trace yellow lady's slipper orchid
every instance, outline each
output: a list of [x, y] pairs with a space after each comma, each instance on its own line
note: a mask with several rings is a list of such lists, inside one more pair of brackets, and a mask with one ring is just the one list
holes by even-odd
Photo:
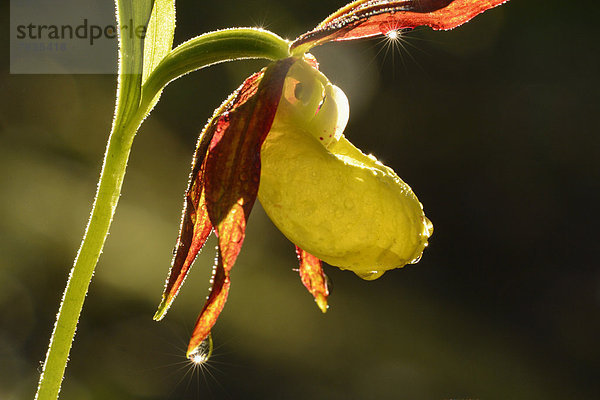
[[210, 332], [225, 303], [230, 286], [230, 272], [242, 246], [248, 218], [257, 195], [269, 216], [280, 230], [295, 244], [300, 264], [299, 273], [302, 281], [324, 313], [327, 309], [328, 286], [320, 261], [352, 271], [364, 279], [376, 279], [385, 272], [419, 260], [433, 229], [414, 193], [391, 169], [353, 146], [342, 134], [348, 119], [348, 102], [343, 92], [318, 71], [316, 60], [306, 53], [313, 47], [328, 42], [384, 35], [390, 38], [397, 36], [397, 31], [423, 25], [436, 29], [452, 29], [507, 0], [448, 0], [414, 1], [356, 0], [332, 14], [313, 29], [290, 43], [291, 57], [277, 61], [249, 78], [215, 112], [199, 138], [185, 199], [180, 232], [171, 269], [155, 320], [163, 318], [210, 233], [214, 231], [218, 239], [218, 262], [214, 269], [211, 292], [197, 320], [187, 351], [189, 359], [204, 363], [211, 347]]
[[198, 352], [224, 306], [230, 286], [230, 272], [244, 240], [246, 223], [257, 196], [268, 215], [282, 232], [295, 244], [300, 263], [300, 278], [322, 311], [327, 311], [328, 286], [320, 261], [352, 271], [365, 280], [379, 278], [385, 271], [418, 261], [432, 232], [432, 225], [423, 213], [422, 206], [410, 188], [388, 167], [354, 147], [342, 134], [348, 119], [348, 102], [344, 93], [319, 72], [314, 57], [307, 55], [278, 61], [259, 73], [252, 76], [219, 108], [206, 126], [198, 142], [183, 213], [181, 230], [165, 292], [155, 319], [162, 319], [176, 295], [196, 256], [213, 230], [219, 240], [217, 263], [213, 276], [211, 293], [196, 323], [188, 349], [188, 357], [198, 360]]

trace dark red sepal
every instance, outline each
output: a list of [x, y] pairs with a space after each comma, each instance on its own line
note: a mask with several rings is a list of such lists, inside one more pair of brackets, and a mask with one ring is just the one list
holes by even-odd
[[188, 187], [186, 191], [179, 234], [161, 303], [154, 317], [155, 320], [161, 320], [166, 314], [185, 279], [193, 263], [212, 231], [213, 227], [208, 216], [205, 195], [205, 161], [209, 146], [212, 140], [220, 115], [238, 106], [243, 98], [238, 95], [245, 83], [229, 97], [215, 112], [200, 134], [192, 163], [192, 170], [190, 174]]
[[455, 28], [467, 22], [475, 16], [509, 0], [410, 0], [400, 1], [378, 0], [360, 0], [349, 4], [335, 12], [322, 22], [314, 29], [298, 37], [291, 45], [292, 50], [299, 47], [304, 51], [308, 51], [312, 47], [331, 41], [351, 40], [387, 34], [392, 31], [420, 26], [428, 26], [436, 30], [446, 30]]
[[231, 108], [222, 113], [208, 129], [214, 130], [205, 161], [204, 172], [204, 179], [208, 216], [218, 238], [218, 259], [213, 276], [213, 283], [210, 294], [196, 322], [188, 348], [188, 355], [194, 351], [209, 334], [226, 301], [230, 285], [230, 272], [240, 251], [244, 240], [247, 221], [257, 196], [260, 176], [260, 149], [271, 127], [281, 95], [285, 77], [294, 59], [290, 58], [276, 62], [261, 72], [248, 78], [238, 91]]

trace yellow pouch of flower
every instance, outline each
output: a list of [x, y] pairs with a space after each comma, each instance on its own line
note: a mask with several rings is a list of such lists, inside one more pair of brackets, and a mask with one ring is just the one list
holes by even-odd
[[348, 118], [348, 102], [343, 92], [328, 81], [326, 77], [306, 61], [298, 60], [289, 70], [275, 119], [261, 151], [261, 176], [258, 197], [269, 217], [287, 238], [299, 247], [326, 262], [339, 268], [351, 270], [364, 279], [376, 279], [386, 271], [418, 261], [433, 230], [431, 222], [425, 217], [421, 204], [409, 186], [399, 178], [391, 168], [385, 166], [374, 157], [365, 155], [345, 138], [342, 133]]

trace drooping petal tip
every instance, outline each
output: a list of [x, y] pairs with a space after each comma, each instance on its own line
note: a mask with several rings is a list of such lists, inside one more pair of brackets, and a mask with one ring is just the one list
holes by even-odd
[[327, 300], [329, 293], [327, 282], [327, 278], [322, 268], [322, 264], [321, 260], [296, 246], [296, 251], [300, 265], [299, 270], [300, 277], [303, 284], [306, 288], [313, 296], [318, 306], [323, 313], [326, 313], [328, 308], [328, 304]]

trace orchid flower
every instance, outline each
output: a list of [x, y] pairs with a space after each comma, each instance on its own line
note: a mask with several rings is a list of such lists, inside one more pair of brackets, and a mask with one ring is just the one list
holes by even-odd
[[434, 228], [424, 214], [423, 207], [409, 186], [390, 168], [353, 146], [343, 134], [349, 115], [348, 101], [342, 90], [331, 83], [318, 69], [318, 63], [308, 52], [312, 47], [331, 41], [349, 40], [382, 35], [392, 36], [399, 30], [424, 25], [437, 29], [451, 29], [464, 23], [483, 11], [501, 4], [504, 0], [433, 0], [407, 1], [359, 0], [342, 8], [327, 18], [313, 30], [302, 35], [290, 44], [291, 57], [277, 61], [251, 76], [216, 110], [199, 137], [185, 198], [180, 231], [170, 272], [155, 320], [162, 319], [176, 296], [197, 255], [213, 231], [218, 239], [217, 263], [214, 269], [210, 294], [196, 322], [187, 352], [191, 360], [205, 361], [210, 332], [225, 304], [230, 286], [230, 273], [244, 241], [246, 225], [256, 197], [278, 229], [296, 246], [301, 280], [323, 312], [327, 310], [328, 287], [321, 261], [348, 270], [367, 280], [377, 279], [385, 272], [419, 260]]

